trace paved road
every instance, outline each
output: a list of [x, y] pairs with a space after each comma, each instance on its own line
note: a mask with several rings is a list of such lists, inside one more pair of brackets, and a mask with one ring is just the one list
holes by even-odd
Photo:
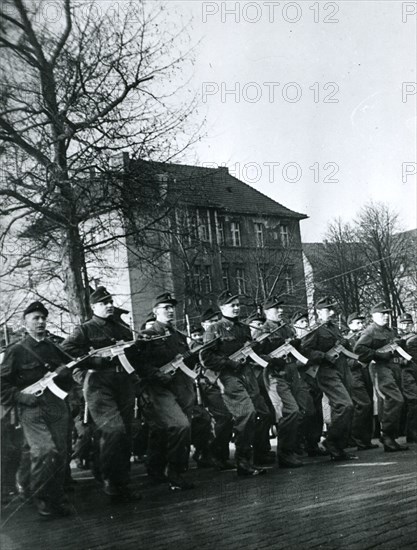
[[134, 466], [134, 485], [142, 491], [144, 499], [136, 504], [111, 505], [92, 479], [80, 478], [75, 492], [71, 498], [76, 512], [74, 517], [51, 520], [40, 520], [31, 505], [13, 503], [3, 510], [1, 550], [53, 550], [121, 549], [150, 550], [175, 549], [252, 550], [266, 548], [275, 550], [288, 549], [301, 550], [314, 548], [363, 550], [373, 548], [393, 550], [417, 547], [417, 445], [406, 453], [387, 454], [379, 450], [360, 452], [358, 461], [347, 463], [332, 463], [327, 458], [305, 459], [306, 467], [295, 470], [282, 470], [271, 468], [266, 476], [253, 479], [238, 479], [235, 472], [215, 472], [211, 470], [191, 470], [190, 477], [199, 485], [192, 491], [170, 493], [165, 486], [150, 486], [141, 466]]

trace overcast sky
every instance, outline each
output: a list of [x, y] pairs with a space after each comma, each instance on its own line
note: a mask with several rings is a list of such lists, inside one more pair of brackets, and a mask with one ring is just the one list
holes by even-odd
[[194, 72], [190, 85], [201, 93], [202, 110], [207, 116], [207, 138], [195, 147], [189, 160], [228, 166], [231, 173], [289, 208], [308, 215], [309, 219], [301, 223], [303, 240], [307, 242], [321, 240], [329, 220], [339, 216], [348, 221], [369, 200], [388, 202], [399, 213], [405, 230], [416, 227], [416, 27], [415, 2], [388, 1], [288, 2], [211, 2], [183, 0], [167, 2], [173, 17], [192, 18], [191, 39], [198, 43]]

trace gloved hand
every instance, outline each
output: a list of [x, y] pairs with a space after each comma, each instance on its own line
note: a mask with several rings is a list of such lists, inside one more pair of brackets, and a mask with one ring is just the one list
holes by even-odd
[[244, 362], [240, 362], [234, 361], [230, 359], [227, 359], [224, 364], [224, 367], [234, 371], [239, 371], [242, 367], [244, 364]]
[[381, 360], [388, 361], [392, 356], [392, 351], [382, 351], [376, 350], [375, 353], [375, 357], [377, 360]]
[[57, 374], [56, 380], [61, 382], [62, 381], [71, 381], [72, 379], [72, 375], [71, 370], [63, 365], [59, 367], [54, 371], [58, 373]]
[[332, 353], [327, 352], [324, 354], [324, 358], [328, 361], [334, 365], [336, 365], [338, 357]]
[[167, 374], [157, 370], [152, 375], [150, 379], [151, 382], [154, 382], [166, 387], [170, 385], [172, 381], [172, 376], [171, 374]]
[[291, 345], [296, 349], [298, 349], [300, 347], [301, 343], [301, 339], [299, 338], [294, 338], [289, 341], [290, 345]]
[[28, 407], [33, 407], [37, 405], [38, 401], [38, 397], [32, 394], [27, 394], [20, 392], [17, 393], [16, 399], [17, 403]]
[[94, 369], [94, 368], [98, 368], [97, 369], [110, 366], [114, 358], [112, 357], [92, 357], [88, 360], [89, 362], [89, 366]]
[[346, 338], [341, 338], [338, 343], [344, 347], [349, 350], [350, 348], [350, 341]]
[[286, 362], [284, 358], [272, 358], [268, 363], [267, 367], [272, 370], [276, 372], [278, 372], [284, 370], [286, 366]]

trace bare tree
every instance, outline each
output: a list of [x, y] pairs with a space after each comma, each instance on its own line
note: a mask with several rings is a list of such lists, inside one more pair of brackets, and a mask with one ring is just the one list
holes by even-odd
[[328, 293], [337, 297], [345, 316], [355, 310], [365, 311], [372, 304], [378, 301], [385, 301], [394, 311], [394, 318], [405, 309], [405, 303], [414, 302], [412, 297], [416, 292], [415, 269], [416, 263], [415, 236], [402, 233], [398, 217], [387, 205], [380, 203], [370, 203], [363, 207], [352, 224], [347, 224], [338, 219], [329, 224], [324, 243], [320, 248], [315, 267], [315, 287], [322, 293]]
[[341, 219], [337, 219], [329, 224], [324, 242], [320, 276], [325, 292], [336, 297], [345, 316], [354, 311], [360, 311], [364, 306], [365, 289], [369, 281], [369, 267], [365, 261], [361, 248], [358, 244], [356, 232], [351, 224], [343, 223]]
[[401, 237], [401, 228], [398, 214], [394, 212], [386, 205], [382, 203], [370, 203], [362, 208], [356, 220], [356, 234], [362, 257], [369, 267], [370, 284], [368, 286], [368, 294], [367, 298], [372, 300], [379, 299], [384, 300], [394, 311], [394, 318], [404, 310], [403, 293], [404, 282], [403, 275], [404, 271], [409, 269], [413, 262], [413, 254], [415, 260], [415, 253], [410, 246], [409, 241]]
[[247, 292], [254, 300], [256, 304], [260, 304], [272, 295], [285, 296], [290, 296], [296, 293], [300, 290], [298, 282], [294, 280], [294, 259], [291, 241], [286, 246], [272, 247], [264, 244], [260, 245], [248, 254], [248, 265], [252, 268], [248, 271], [246, 283]]
[[[173, 83], [186, 57], [184, 29], [169, 28], [165, 23], [163, 4], [127, 1], [115, 5], [119, 7], [106, 13], [99, 5], [67, 0], [54, 2], [58, 17], [52, 22], [45, 14], [42, 0], [4, 0], [2, 8], [3, 16], [0, 26], [0, 47], [2, 51], [0, 107], [0, 138], [2, 142], [2, 182], [0, 194], [4, 199], [2, 237], [6, 238], [17, 225], [14, 235], [18, 237], [24, 232], [30, 237], [47, 236], [47, 243], [35, 244], [53, 252], [57, 265], [56, 274], [62, 278], [70, 312], [74, 320], [85, 319], [88, 314], [88, 279], [84, 225], [110, 210], [117, 210], [122, 218], [140, 197], [139, 183], [128, 178], [120, 178], [120, 166], [114, 165], [114, 157], [128, 148], [134, 158], [170, 158], [188, 145], [196, 136], [187, 124], [195, 108], [194, 97], [180, 105], [173, 99], [177, 88]], [[140, 208], [145, 209], [154, 198], [151, 192]], [[145, 227], [154, 220], [147, 217]], [[118, 227], [125, 228], [124, 219]]]

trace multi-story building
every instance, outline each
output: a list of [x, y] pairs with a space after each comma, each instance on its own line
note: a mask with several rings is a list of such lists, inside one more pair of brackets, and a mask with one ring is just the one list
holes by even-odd
[[[171, 290], [180, 303], [176, 313], [180, 319], [187, 314], [192, 321], [207, 307], [215, 305], [217, 296], [221, 290], [228, 289], [241, 295], [245, 314], [255, 310], [257, 305], [271, 294], [282, 295], [290, 309], [306, 306], [304, 274], [299, 223], [308, 216], [290, 210], [232, 176], [226, 168], [211, 168], [172, 164], [136, 162], [128, 166], [130, 178], [138, 177], [161, 197], [160, 207], [168, 212], [160, 224], [149, 231], [146, 246], [136, 245], [134, 236], [128, 238], [127, 244], [133, 315], [136, 325], [151, 309], [153, 296], [164, 290]], [[146, 250], [152, 242], [152, 250], [164, 251], [159, 256], [158, 266], [146, 259]]]

